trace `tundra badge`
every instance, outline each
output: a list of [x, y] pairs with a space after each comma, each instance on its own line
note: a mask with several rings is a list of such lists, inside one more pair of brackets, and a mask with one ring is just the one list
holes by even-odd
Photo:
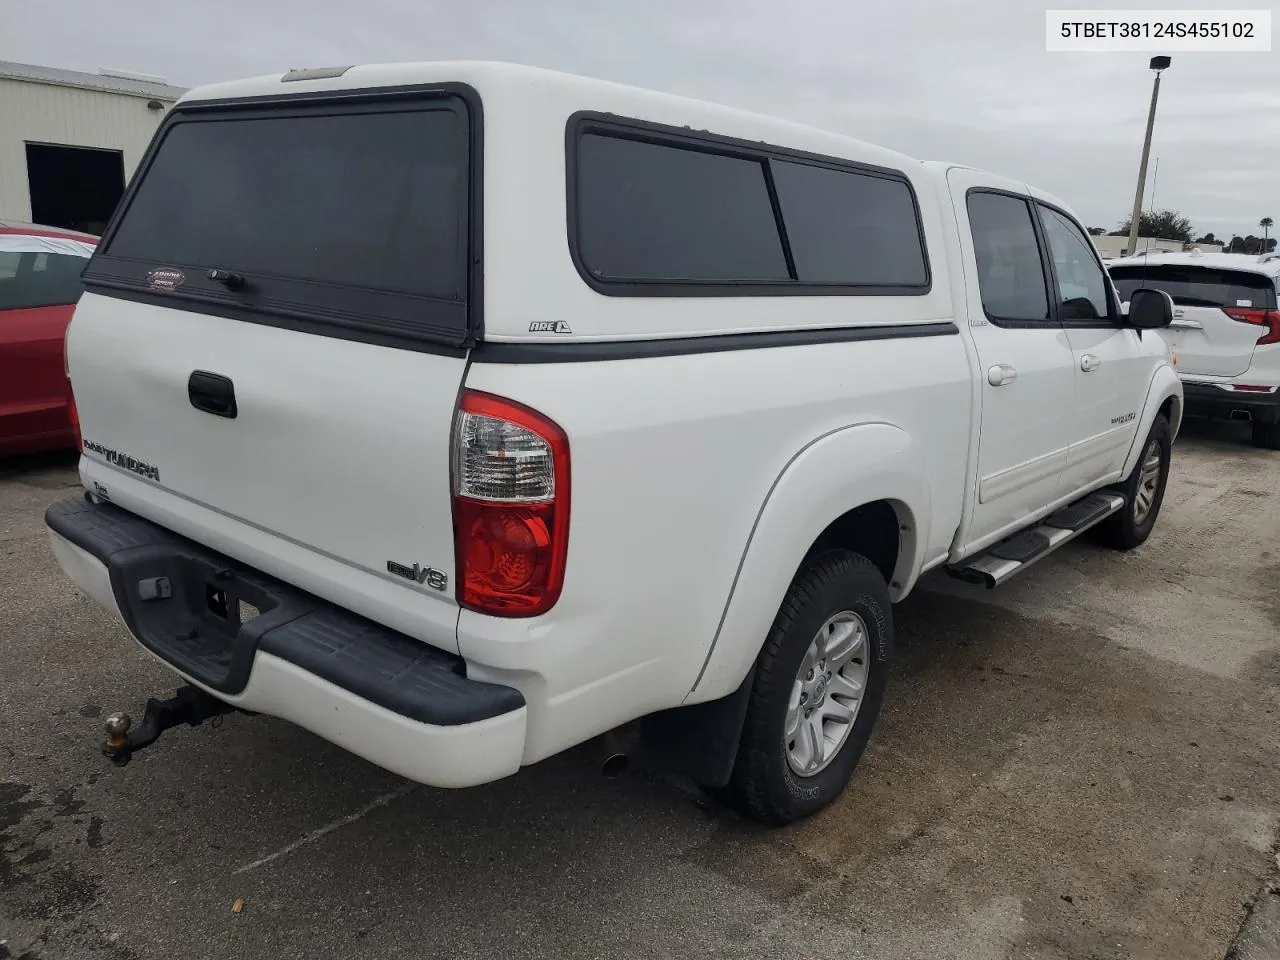
[[155, 482], [159, 483], [159, 469], [154, 465], [138, 459], [127, 453], [106, 447], [88, 438], [83, 438], [83, 447], [86, 452], [95, 454], [108, 463]]

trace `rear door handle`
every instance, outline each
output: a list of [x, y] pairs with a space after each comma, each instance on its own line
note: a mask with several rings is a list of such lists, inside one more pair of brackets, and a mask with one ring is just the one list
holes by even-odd
[[1086, 373], [1095, 371], [1100, 366], [1101, 361], [1097, 356], [1086, 354], [1081, 357], [1080, 364], [1081, 370]]
[[191, 405], [198, 410], [217, 416], [230, 419], [236, 418], [238, 411], [233, 382], [225, 376], [205, 371], [195, 371], [189, 376], [188, 387], [188, 394]]
[[996, 364], [989, 368], [988, 373], [988, 382], [993, 386], [1002, 386], [1011, 383], [1017, 379], [1017, 372], [1015, 368], [1007, 364]]

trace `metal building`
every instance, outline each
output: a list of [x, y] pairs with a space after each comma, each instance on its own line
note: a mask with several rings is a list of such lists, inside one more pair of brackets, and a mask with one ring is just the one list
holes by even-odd
[[100, 234], [161, 119], [184, 90], [154, 78], [105, 71], [94, 74], [0, 61], [0, 220], [28, 221]]

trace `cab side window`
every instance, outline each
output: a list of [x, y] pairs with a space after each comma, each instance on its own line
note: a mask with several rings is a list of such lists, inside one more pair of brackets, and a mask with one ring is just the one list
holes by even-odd
[[1042, 223], [1052, 258], [1057, 279], [1057, 294], [1060, 316], [1063, 321], [1108, 321], [1110, 313], [1106, 279], [1091, 245], [1077, 225], [1057, 211], [1039, 204]]
[[988, 318], [997, 325], [1049, 324], [1051, 317], [1044, 266], [1028, 201], [1005, 194], [975, 191], [967, 197], [967, 208], [976, 256], [979, 286], [983, 307]]

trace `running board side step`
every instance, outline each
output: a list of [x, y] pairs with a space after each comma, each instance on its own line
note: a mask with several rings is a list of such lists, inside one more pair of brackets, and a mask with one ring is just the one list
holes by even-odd
[[955, 578], [993, 588], [1005, 582], [1123, 508], [1126, 501], [1121, 494], [1110, 492], [1096, 492], [1056, 512], [1038, 523], [999, 542], [971, 558], [945, 567], [946, 572]]

